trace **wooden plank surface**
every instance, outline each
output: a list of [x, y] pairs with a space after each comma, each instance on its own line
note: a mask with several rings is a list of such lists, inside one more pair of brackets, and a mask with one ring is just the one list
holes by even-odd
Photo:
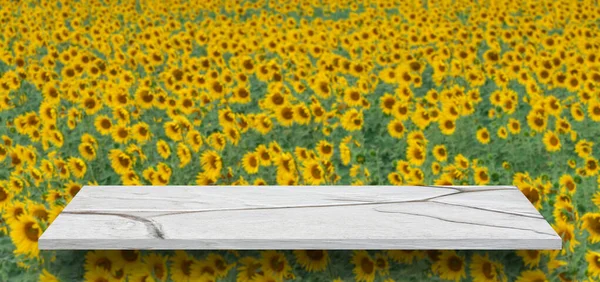
[[38, 247], [43, 250], [50, 249], [479, 249], [483, 250], [506, 249], [561, 249], [562, 240], [546, 221], [515, 186], [461, 186], [443, 187], [421, 186], [159, 186], [85, 186], [41, 236]]

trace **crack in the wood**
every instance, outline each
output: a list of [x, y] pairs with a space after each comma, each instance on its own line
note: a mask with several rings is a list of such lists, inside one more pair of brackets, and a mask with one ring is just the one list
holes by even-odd
[[447, 205], [451, 206], [455, 206], [473, 209], [498, 213], [504, 214], [513, 215], [531, 218], [538, 219], [543, 219], [545, 218], [541, 216], [537, 216], [529, 214], [519, 213], [500, 210], [483, 208], [479, 207], [470, 206], [444, 202], [436, 201], [431, 201], [429, 202]]
[[[419, 186], [421, 187], [438, 188], [447, 189], [451, 189], [459, 191], [462, 193], [484, 192], [493, 191], [502, 191], [519, 190], [515, 187], [516, 188], [508, 188], [510, 187], [503, 188], [497, 187], [499, 188], [492, 188], [486, 189], [488, 188], [480, 189], [466, 189], [456, 186]], [[484, 186], [469, 186], [472, 187], [486, 187]]]
[[[298, 206], [276, 207], [269, 206], [240, 208], [221, 209], [186, 211], [179, 211], [164, 213], [155, 215], [148, 217], [151, 218], [183, 214], [211, 212], [240, 211], [276, 209], [314, 208], [373, 205], [399, 204], [408, 203], [425, 203], [427, 202], [474, 209], [511, 215], [537, 219], [544, 219], [543, 217], [539, 217], [497, 210], [481, 208], [463, 205], [435, 201], [435, 199], [439, 199], [444, 197], [461, 194], [479, 192], [502, 191], [513, 190], [513, 188], [497, 188], [476, 190], [466, 190], [454, 187], [432, 186], [420, 186], [425, 187], [452, 190], [457, 192], [434, 196], [427, 198], [415, 200], [387, 201], [372, 201], [356, 199], [330, 198], [326, 198], [326, 200], [339, 201], [345, 202], [348, 201], [353, 201], [356, 203], [342, 204], [310, 205]], [[91, 212], [78, 211], [80, 212], [70, 211], [64, 211], [64, 213], [81, 214], [98, 214], [119, 216], [142, 222], [146, 225], [151, 234], [159, 238], [164, 238], [164, 235], [160, 229], [159, 224], [150, 219], [117, 213]], [[487, 225], [453, 221], [431, 216], [427, 216], [450, 222], [469, 224], [503, 228], [519, 229], [520, 228], [503, 227], [492, 225]], [[528, 229], [523, 229], [546, 235], [554, 235], [552, 234], [543, 233]], [[416, 215], [425, 216], [427, 215], [418, 214], [404, 213], [410, 215]], [[385, 212], [378, 209], [374, 207], [374, 211]], [[387, 212], [389, 213], [403, 213], [401, 212]]]
[[280, 207], [265, 207], [243, 208], [218, 209], [210, 210], [181, 211], [165, 213], [151, 216], [153, 218], [165, 216], [184, 214], [195, 213], [215, 212], [236, 211], [262, 210], [277, 209], [285, 209], [308, 208], [337, 207], [348, 206], [378, 205], [385, 204], [413, 203], [416, 202], [427, 202], [431, 200], [451, 195], [455, 195], [463, 192], [457, 191], [458, 192], [441, 195], [431, 197], [423, 199], [415, 200], [388, 201], [386, 202], [368, 202], [362, 203], [340, 204], [313, 205], [294, 206]]
[[514, 227], [506, 226], [502, 226], [486, 224], [467, 222], [452, 220], [439, 217], [435, 216], [421, 214], [405, 212], [395, 211], [385, 211], [379, 210], [376, 208], [372, 209], [377, 212], [386, 213], [393, 213], [409, 215], [425, 217], [436, 219], [442, 221], [453, 223], [473, 225], [480, 226], [492, 227], [496, 228], [507, 229], [520, 230], [533, 232], [539, 234], [553, 236], [557, 236], [556, 234], [552, 234], [543, 232], [540, 232], [536, 230], [531, 229]]
[[373, 203], [377, 201], [361, 200], [354, 199], [348, 198], [349, 199], [335, 198], [325, 198], [325, 200], [337, 201], [342, 202], [358, 202], [369, 203]]
[[[457, 192], [459, 193], [454, 193], [446, 194], [439, 197], [442, 198], [440, 197], [450, 196], [458, 194], [472, 193], [479, 192], [497, 191], [501, 191], [514, 190], [512, 189], [504, 189], [500, 188], [494, 189], [470, 190], [466, 190], [456, 189], [451, 187], [431, 186], [419, 186], [422, 187], [434, 188], [451, 189], [459, 191]], [[335, 198], [325, 198], [325, 200], [342, 201], [348, 202], [351, 201], [360, 202], [379, 203], [384, 204], [393, 203], [391, 202], [381, 202], [365, 200], [357, 199], [345, 198], [347, 199]], [[410, 202], [408, 201], [401, 201], [404, 202]], [[432, 200], [430, 199], [424, 199], [427, 200]]]
[[161, 239], [165, 239], [164, 231], [162, 229], [161, 225], [154, 220], [145, 218], [140, 216], [131, 215], [118, 213], [105, 212], [81, 211], [63, 211], [62, 213], [67, 214], [71, 214], [94, 215], [101, 215], [116, 216], [132, 220], [143, 223], [151, 236], [155, 238]]
[[87, 198], [90, 200], [94, 200], [99, 198], [104, 199], [126, 200], [155, 200], [171, 202], [181, 203], [182, 200], [185, 200], [186, 203], [192, 203], [207, 204], [209, 203], [205, 201], [189, 200], [188, 198], [184, 199], [164, 198], [141, 198], [143, 199], [138, 198], [134, 198], [128, 197], [130, 198], [121, 197], [101, 196], [99, 197], [91, 197]]

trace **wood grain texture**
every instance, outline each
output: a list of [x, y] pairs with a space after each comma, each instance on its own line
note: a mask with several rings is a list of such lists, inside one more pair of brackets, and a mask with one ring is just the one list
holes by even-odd
[[454, 186], [450, 187], [412, 186], [138, 186], [85, 186], [43, 234], [38, 242], [41, 250], [54, 249], [480, 249], [484, 250], [505, 249], [561, 249], [562, 240], [545, 220], [515, 186]]

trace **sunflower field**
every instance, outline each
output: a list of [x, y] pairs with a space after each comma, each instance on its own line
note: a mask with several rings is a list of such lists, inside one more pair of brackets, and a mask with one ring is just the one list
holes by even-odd
[[[600, 277], [600, 44], [600, 4], [593, 0], [96, 0], [0, 0], [0, 281], [388, 281], [598, 281]], [[38, 237], [84, 185], [516, 185], [564, 240], [562, 251], [330, 251], [310, 250], [270, 251], [38, 251]]]

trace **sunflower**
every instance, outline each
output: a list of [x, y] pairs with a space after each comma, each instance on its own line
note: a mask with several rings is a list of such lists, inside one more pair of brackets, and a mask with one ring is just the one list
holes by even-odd
[[593, 176], [597, 174], [600, 169], [600, 167], [597, 160], [596, 159], [592, 157], [587, 157], [584, 163], [585, 175], [588, 176]]
[[177, 148], [177, 155], [179, 159], [180, 165], [179, 163], [179, 168], [182, 168], [186, 166], [191, 161], [192, 157], [192, 155], [188, 147], [183, 143], [178, 143]]
[[83, 158], [89, 161], [94, 160], [96, 157], [96, 149], [94, 145], [90, 143], [86, 142], [82, 142], [78, 147], [78, 149], [80, 153]]
[[117, 174], [123, 174], [129, 171], [133, 166], [133, 161], [130, 156], [126, 154], [120, 150], [116, 149], [112, 149], [109, 153], [109, 158], [111, 161], [111, 165], [114, 170]]
[[38, 245], [38, 240], [42, 233], [42, 229], [33, 215], [25, 213], [20, 215], [17, 220], [10, 223], [10, 236], [12, 241], [16, 248], [15, 251], [16, 254], [24, 254], [30, 257], [38, 257], [39, 252]]
[[521, 273], [515, 281], [516, 282], [531, 282], [544, 281], [548, 281], [547, 277], [546, 276], [543, 271], [538, 269], [539, 270], [526, 270], [522, 272]]
[[215, 79], [209, 82], [209, 86], [208, 88], [210, 96], [214, 99], [218, 99], [223, 98], [223, 97], [227, 91], [224, 86], [220, 81]]
[[132, 138], [138, 142], [138, 143], [143, 144], [150, 140], [151, 136], [150, 128], [148, 124], [144, 122], [140, 122], [132, 126], [131, 130], [132, 136]]
[[406, 130], [405, 126], [401, 120], [393, 120], [388, 123], [387, 129], [389, 134], [393, 137], [399, 139], [403, 137]]
[[323, 99], [328, 99], [332, 94], [332, 89], [330, 86], [330, 82], [328, 78], [326, 76], [322, 75], [317, 75], [314, 80], [311, 84], [310, 86], [313, 90], [316, 95]]
[[297, 159], [301, 162], [303, 162], [309, 158], [312, 160], [314, 158], [310, 158], [310, 157], [309, 151], [306, 148], [297, 146], [294, 151], [294, 153]]
[[392, 185], [401, 185], [405, 182], [402, 180], [402, 176], [399, 173], [395, 172], [390, 172], [392, 173], [388, 174], [388, 179]]
[[103, 104], [100, 100], [93, 96], [86, 96], [88, 97], [83, 97], [80, 101], [81, 107], [85, 110], [86, 114], [91, 116], [95, 114], [99, 111], [100, 111], [103, 106]]
[[475, 168], [474, 173], [474, 179], [476, 184], [479, 185], [487, 185], [489, 182], [490, 181], [487, 168], [477, 167], [479, 168]]
[[588, 107], [588, 114], [591, 120], [596, 121], [596, 122], [600, 121], [600, 102], [596, 100], [593, 100], [589, 102]]
[[207, 150], [201, 154], [200, 161], [203, 170], [208, 174], [214, 176], [219, 176], [223, 166], [222, 160], [220, 155], [216, 152], [211, 150]]
[[218, 176], [205, 172], [199, 172], [196, 177], [196, 184], [200, 186], [212, 185], [216, 183], [217, 181]]
[[498, 137], [502, 139], [506, 139], [508, 136], [508, 132], [506, 128], [507, 127], [501, 126], [500, 126], [497, 131], [497, 133]]
[[74, 182], [70, 182], [65, 185], [64, 191], [65, 189], [65, 194], [67, 197], [67, 199], [71, 199], [75, 197], [77, 193], [81, 190], [82, 186], [81, 184]]
[[460, 256], [453, 251], [442, 251], [441, 255], [440, 255], [438, 260], [432, 265], [432, 269], [442, 278], [447, 280], [451, 280], [458, 281], [466, 276], [465, 267], [465, 263], [464, 258]]
[[324, 271], [329, 263], [330, 260], [328, 252], [324, 250], [295, 250], [293, 252], [296, 258], [297, 263], [301, 265], [303, 268], [309, 272], [315, 272]]
[[11, 224], [20, 220], [19, 217], [24, 214], [26, 210], [25, 208], [25, 204], [23, 202], [15, 201], [14, 201], [9, 203], [6, 207], [4, 211], [3, 217], [6, 223], [10, 226]]
[[303, 174], [304, 179], [307, 184], [310, 185], [320, 185], [320, 184], [325, 182], [325, 173], [323, 169], [319, 163], [317, 161], [313, 160], [309, 160], [304, 163]]
[[387, 259], [387, 254], [383, 252], [380, 252], [375, 255], [375, 261], [374, 259], [376, 269], [379, 274], [383, 276], [388, 275], [389, 271], [390, 265]]
[[198, 152], [203, 144], [203, 141], [202, 136], [199, 131], [195, 130], [190, 130], [186, 135], [186, 140], [187, 144], [191, 147], [194, 152]]
[[266, 181], [262, 178], [256, 178], [253, 183], [252, 185], [255, 186], [263, 186], [268, 185]]
[[476, 137], [478, 141], [482, 144], [488, 144], [490, 141], [490, 134], [486, 127], [479, 129], [476, 134]]
[[301, 103], [294, 106], [294, 113], [293, 115], [294, 119], [294, 123], [295, 122], [302, 125], [306, 125], [310, 123], [311, 118], [311, 114], [310, 109], [303, 103]]
[[279, 123], [284, 126], [288, 127], [292, 125], [294, 121], [294, 107], [288, 104], [278, 107], [276, 110], [276, 118]]
[[183, 129], [179, 122], [175, 121], [167, 121], [169, 122], [165, 122], [163, 126], [165, 131], [166, 136], [170, 138], [171, 140], [176, 141], [181, 141], [183, 138]]
[[[564, 244], [568, 243], [568, 247], [569, 251], [573, 252], [576, 246], [579, 245], [579, 241], [576, 240], [574, 230], [575, 229], [574, 225], [565, 221], [559, 220], [560, 221], [556, 221], [556, 223], [552, 224], [553, 228], [562, 239]], [[563, 249], [563, 251], [565, 250], [567, 249]]]
[[339, 147], [340, 153], [340, 158], [342, 162], [343, 165], [347, 165], [350, 163], [351, 159], [351, 151], [347, 144], [345, 143], [340, 143]]
[[536, 209], [540, 209], [542, 205], [542, 195], [538, 189], [536, 187], [526, 183], [522, 183], [524, 184], [518, 185], [518, 187], [528, 200], [533, 204]]
[[422, 185], [425, 177], [425, 175], [421, 169], [419, 168], [412, 168], [408, 177], [407, 178], [409, 184], [412, 185]]
[[314, 102], [313, 100], [313, 102], [310, 106], [311, 111], [314, 117], [314, 121], [317, 123], [322, 123], [326, 118], [326, 111], [318, 102]]
[[42, 94], [44, 98], [44, 101], [48, 102], [52, 104], [57, 104], [60, 102], [61, 94], [59, 89], [57, 89], [57, 85], [56, 85], [52, 83], [49, 83], [45, 84], [42, 90]]
[[410, 264], [425, 257], [425, 252], [421, 251], [413, 250], [388, 250], [387, 252], [387, 256], [393, 260], [393, 261], [406, 264]]
[[159, 281], [166, 281], [168, 273], [167, 272], [167, 263], [168, 257], [166, 256], [155, 253], [150, 253], [142, 257], [142, 261], [147, 270]]
[[401, 120], [405, 120], [409, 118], [410, 113], [409, 104], [403, 101], [398, 101], [396, 102], [395, 102], [393, 107], [391, 113], [396, 119]]
[[277, 282], [281, 280], [277, 278], [277, 277], [271, 274], [266, 273], [262, 273], [258, 275], [251, 281], [256, 282]]
[[439, 127], [441, 132], [445, 135], [452, 135], [454, 132], [456, 128], [456, 124], [454, 119], [449, 117], [446, 115], [442, 115], [442, 116], [438, 122]]
[[225, 147], [227, 143], [226, 140], [226, 136], [220, 132], [215, 132], [208, 136], [208, 141], [209, 145], [215, 149], [220, 151], [224, 150]]
[[4, 209], [10, 202], [13, 196], [10, 190], [1, 184], [1, 181], [0, 184], [0, 210], [4, 210]]
[[562, 260], [557, 259], [558, 254], [562, 251], [556, 250], [550, 250], [552, 251], [548, 251], [549, 255], [549, 259], [547, 263], [548, 269], [551, 272], [553, 272], [560, 267], [567, 265], [567, 262]]
[[254, 121], [254, 129], [255, 129], [260, 133], [264, 135], [268, 133], [272, 130], [273, 126], [273, 123], [270, 117], [263, 113], [256, 115]]
[[263, 144], [262, 144], [258, 146], [255, 151], [258, 157], [258, 158], [260, 165], [265, 166], [270, 166], [272, 162], [272, 159], [271, 154], [268, 148]]
[[146, 87], [139, 87], [136, 91], [134, 95], [135, 95], [135, 100], [137, 106], [138, 104], [141, 108], [145, 109], [150, 109], [153, 105], [154, 99], [155, 97], [150, 88]]
[[264, 106], [267, 108], [274, 109], [289, 103], [289, 98], [285, 95], [280, 92], [276, 91], [273, 92], [269, 92], [266, 96], [265, 100], [264, 101]]
[[537, 132], [542, 132], [546, 129], [547, 123], [547, 115], [534, 110], [532, 110], [527, 116], [527, 120], [529, 127], [533, 130]]
[[59, 282], [59, 280], [52, 274], [46, 269], [44, 268], [40, 274], [39, 278], [39, 282]]
[[532, 267], [536, 267], [539, 265], [541, 258], [541, 252], [538, 250], [519, 250], [515, 252], [518, 256], [522, 258], [524, 263], [525, 263], [525, 266]]
[[570, 111], [571, 115], [575, 121], [581, 122], [582, 121], [585, 119], [585, 115], [579, 103], [573, 103], [570, 107]]
[[543, 139], [543, 143], [544, 143], [548, 152], [554, 152], [559, 151], [561, 147], [561, 143], [559, 137], [552, 131], [547, 131], [544, 135]]
[[210, 253], [206, 258], [206, 260], [212, 264], [216, 271], [215, 273], [217, 278], [221, 278], [227, 276], [227, 273], [234, 267], [235, 263], [227, 263], [224, 258], [220, 255], [215, 253]]
[[119, 269], [125, 273], [128, 273], [143, 266], [141, 262], [141, 258], [140, 251], [136, 250], [120, 250], [114, 255], [119, 261], [119, 265], [122, 267]]
[[37, 219], [43, 222], [47, 222], [49, 217], [49, 214], [47, 209], [45, 205], [41, 203], [30, 202], [27, 206], [28, 206], [28, 211], [27, 213], [32, 215], [33, 216]]
[[359, 113], [359, 111], [353, 108], [344, 113], [342, 117], [342, 126], [345, 130], [350, 131], [354, 131], [361, 130], [364, 122], [363, 114], [361, 110]]
[[406, 154], [410, 164], [418, 166], [422, 165], [425, 161], [426, 157], [426, 152], [423, 146], [416, 142], [410, 142], [406, 150]]
[[242, 165], [245, 171], [249, 174], [254, 174], [258, 173], [260, 162], [258, 153], [254, 152], [249, 152], [244, 155], [244, 156], [242, 160]]
[[586, 261], [588, 262], [588, 266], [587, 271], [590, 275], [590, 276], [599, 277], [600, 275], [600, 253], [590, 250], [588, 250], [585, 256]]
[[358, 88], [352, 87], [348, 87], [344, 92], [344, 94], [343, 99], [344, 103], [351, 107], [357, 106], [361, 106], [363, 97], [361, 93], [361, 92]]
[[576, 194], [575, 193], [577, 189], [577, 185], [572, 176], [567, 174], [565, 174], [560, 177], [559, 182], [561, 189], [565, 188], [570, 195]]
[[508, 124], [507, 126], [510, 133], [514, 134], [518, 134], [520, 132], [521, 126], [520, 128], [520, 123], [518, 120], [511, 118], [508, 120]]
[[152, 276], [152, 271], [146, 268], [137, 268], [127, 273], [129, 274], [128, 275], [127, 282], [154, 282], [156, 281]]
[[7, 147], [1, 144], [0, 145], [0, 162], [4, 161], [8, 155], [9, 151]]
[[87, 171], [87, 166], [83, 160], [79, 158], [71, 157], [68, 161], [68, 165], [71, 171], [75, 177], [79, 178], [83, 178]]
[[166, 159], [170, 156], [171, 152], [170, 146], [169, 145], [166, 141], [162, 140], [159, 140], [156, 144], [158, 154], [164, 159]]
[[454, 157], [454, 162], [458, 168], [459, 168], [464, 170], [469, 168], [469, 161], [464, 155], [460, 154], [459, 154]]
[[291, 267], [283, 253], [271, 250], [267, 251], [261, 251], [261, 260], [262, 269], [265, 273], [274, 277], [278, 279], [278, 281], [282, 280], [285, 275], [291, 271]]
[[241, 134], [235, 126], [225, 126], [223, 129], [224, 134], [225, 132], [225, 137], [235, 146], [237, 146], [241, 138]]
[[554, 204], [554, 208], [552, 214], [556, 221], [574, 222], [579, 219], [578, 212], [575, 210], [570, 198], [569, 198], [568, 194], [560, 194], [557, 200]]
[[236, 281], [243, 282], [253, 282], [261, 273], [260, 269], [261, 265], [259, 260], [253, 257], [247, 256], [238, 260], [238, 265], [237, 270]]
[[171, 274], [171, 279], [175, 281], [193, 281], [192, 272], [192, 266], [196, 264], [197, 260], [189, 255], [185, 251], [179, 250], [175, 250], [175, 256], [171, 257], [170, 260], [171, 264], [170, 265], [169, 271]]
[[380, 99], [380, 107], [383, 113], [386, 114], [391, 114], [395, 107], [396, 101], [396, 100], [393, 95], [389, 94], [390, 93], [385, 93]]
[[127, 143], [131, 135], [130, 130], [124, 123], [120, 123], [112, 127], [111, 131], [111, 135], [114, 141], [118, 143]]
[[588, 141], [584, 139], [581, 140], [576, 143], [575, 147], [575, 151], [580, 158], [586, 158], [592, 154], [592, 147], [595, 143]]
[[589, 236], [588, 235], [588, 240], [593, 244], [600, 242], [600, 213], [587, 213], [581, 218], [582, 224], [582, 228], [586, 230], [588, 232]]
[[113, 126], [113, 124], [109, 117], [104, 115], [97, 115], [95, 119], [94, 125], [96, 129], [99, 133], [103, 135], [107, 135], [111, 133], [112, 132], [111, 130]]
[[330, 160], [333, 155], [334, 151], [334, 149], [333, 144], [330, 143], [324, 140], [321, 140], [317, 145], [317, 153], [318, 151], [320, 158], [326, 160]]
[[376, 272], [376, 268], [375, 263], [368, 253], [363, 250], [358, 251], [354, 251], [352, 256], [351, 261], [354, 265], [353, 271], [355, 275], [355, 279], [358, 281], [363, 281], [370, 282], [374, 281]]
[[8, 187], [17, 194], [20, 194], [23, 190], [25, 186], [24, 180], [16, 176], [10, 176], [9, 181]]
[[490, 261], [488, 253], [484, 256], [477, 254], [475, 254], [472, 259], [470, 266], [470, 272], [472, 276], [475, 281], [492, 282], [501, 281], [502, 273], [503, 266], [496, 262]]
[[98, 282], [115, 282], [119, 280], [115, 279], [111, 272], [101, 267], [96, 267], [96, 268], [89, 270], [87, 270], [84, 276], [85, 281]]
[[[202, 260], [195, 260], [190, 269], [191, 271], [191, 275], [194, 279], [198, 279], [204, 281], [211, 281], [215, 279], [216, 277], [216, 270], [214, 266], [211, 262], [206, 259]], [[191, 281], [195, 281], [197, 280], [193, 280]]]
[[117, 257], [118, 253], [114, 251], [102, 250], [98, 250], [94, 251], [87, 251], [85, 258], [85, 268], [86, 272], [92, 272], [97, 269], [101, 269], [111, 273], [116, 270], [121, 268], [123, 262]]

